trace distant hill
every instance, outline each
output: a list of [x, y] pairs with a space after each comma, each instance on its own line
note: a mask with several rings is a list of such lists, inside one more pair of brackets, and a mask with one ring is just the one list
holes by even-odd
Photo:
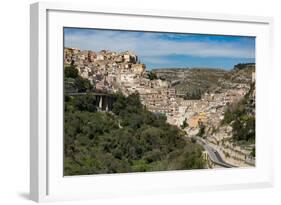
[[154, 72], [158, 78], [169, 81], [176, 90], [178, 95], [182, 96], [186, 98], [195, 99], [200, 98], [200, 95], [208, 91], [212, 91], [222, 89], [227, 89], [234, 85], [232, 83], [244, 83], [248, 84], [251, 82], [252, 74], [255, 69], [255, 64], [237, 64], [233, 69], [229, 71], [221, 69], [203, 68], [171, 68], [155, 69], [151, 72]]
[[190, 68], [188, 69], [160, 69], [154, 70], [158, 78], [170, 81], [177, 92], [177, 94], [190, 99], [200, 99], [201, 95], [202, 94], [212, 87], [218, 87], [219, 79], [223, 78], [228, 72], [228, 71], [220, 69], [210, 69]]
[[230, 70], [229, 74], [225, 76], [225, 78], [229, 77], [231, 81], [231, 82], [236, 83], [245, 83], [250, 84], [252, 80], [252, 73], [255, 72], [255, 64], [253, 63], [247, 63], [243, 64], [239, 64], [235, 65], [233, 69], [231, 70]]

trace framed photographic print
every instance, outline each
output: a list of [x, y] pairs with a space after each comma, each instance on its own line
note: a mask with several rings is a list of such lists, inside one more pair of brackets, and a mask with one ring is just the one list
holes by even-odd
[[31, 149], [30, 153], [31, 169], [30, 198], [35, 201], [46, 201], [121, 196], [154, 193], [167, 193], [271, 186], [273, 182], [272, 146], [273, 142], [270, 126], [271, 113], [264, 109], [270, 106], [270, 73], [272, 58], [272, 19], [268, 17], [260, 17], [197, 13], [177, 11], [162, 11], [114, 8], [98, 8], [93, 5], [84, 5], [49, 3], [36, 3], [31, 6]]

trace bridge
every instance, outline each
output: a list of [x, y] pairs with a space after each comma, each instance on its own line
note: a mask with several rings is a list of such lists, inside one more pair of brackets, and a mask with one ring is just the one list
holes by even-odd
[[97, 103], [97, 107], [99, 111], [112, 111], [114, 103], [116, 100], [116, 96], [112, 94], [105, 93], [91, 92], [76, 92], [70, 93], [66, 92], [67, 95], [72, 96], [79, 96], [88, 95], [93, 96], [93, 97]]

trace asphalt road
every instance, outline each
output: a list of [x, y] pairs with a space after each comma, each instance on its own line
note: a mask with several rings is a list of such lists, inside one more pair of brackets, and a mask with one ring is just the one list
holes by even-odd
[[207, 144], [206, 145], [205, 141], [198, 137], [195, 137], [195, 138], [197, 142], [198, 143], [203, 146], [206, 151], [207, 151], [212, 162], [214, 162], [214, 163], [227, 168], [232, 168], [237, 166], [235, 166], [225, 162], [217, 151], [213, 148]]

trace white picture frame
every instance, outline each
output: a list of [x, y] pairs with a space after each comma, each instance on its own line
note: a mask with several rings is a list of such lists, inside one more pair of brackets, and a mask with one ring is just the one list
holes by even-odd
[[[38, 202], [47, 201], [79, 199], [150, 194], [230, 189], [240, 188], [267, 187], [273, 186], [273, 132], [270, 128], [270, 122], [273, 114], [262, 108], [271, 106], [269, 91], [271, 87], [270, 80], [272, 67], [273, 25], [273, 19], [269, 17], [246, 16], [176, 11], [166, 11], [114, 8], [97, 8], [94, 4], [53, 3], [40, 2], [31, 5], [30, 26], [30, 119], [30, 199]], [[62, 59], [63, 37], [62, 30], [63, 26], [154, 31], [171, 31], [197, 33], [256, 36], [256, 59], [257, 105], [256, 109], [257, 119], [257, 141], [256, 139], [257, 160], [255, 168], [243, 168], [211, 170], [171, 171], [163, 172], [97, 175], [70, 177], [63, 177], [62, 172], [62, 115], [62, 70], [63, 63]]]

